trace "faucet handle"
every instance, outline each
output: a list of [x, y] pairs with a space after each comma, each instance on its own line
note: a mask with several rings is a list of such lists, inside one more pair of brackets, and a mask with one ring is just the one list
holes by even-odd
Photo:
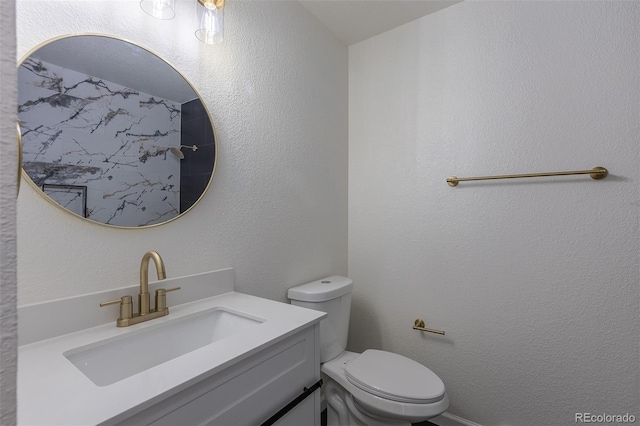
[[124, 296], [120, 298], [115, 300], [100, 303], [100, 307], [121, 303], [121, 304], [132, 303], [132, 297], [130, 296]]
[[100, 303], [100, 307], [107, 306], [120, 303], [120, 316], [117, 320], [131, 319], [133, 314], [132, 296], [124, 296], [119, 299]]
[[160, 311], [168, 309], [166, 303], [166, 293], [169, 292], [176, 291], [181, 289], [181, 287], [176, 287], [174, 288], [167, 289], [161, 288], [156, 290], [156, 311]]

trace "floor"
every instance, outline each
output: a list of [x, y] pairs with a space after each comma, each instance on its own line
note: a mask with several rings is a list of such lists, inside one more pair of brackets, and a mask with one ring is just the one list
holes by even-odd
[[[321, 426], [326, 426], [327, 424], [327, 411], [326, 409], [322, 411], [321, 416]], [[428, 421], [423, 421], [425, 422], [415, 423], [417, 424], [412, 424], [412, 426], [437, 426], [437, 425]]]

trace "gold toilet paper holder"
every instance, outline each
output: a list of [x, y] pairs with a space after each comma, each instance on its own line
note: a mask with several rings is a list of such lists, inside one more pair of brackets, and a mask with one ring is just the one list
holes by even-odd
[[420, 319], [416, 319], [413, 326], [413, 329], [421, 331], [424, 331], [441, 335], [445, 335], [445, 331], [437, 330], [425, 327], [425, 324], [424, 320]]

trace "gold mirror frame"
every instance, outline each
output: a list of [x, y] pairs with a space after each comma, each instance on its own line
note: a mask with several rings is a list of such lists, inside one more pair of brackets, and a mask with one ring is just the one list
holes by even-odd
[[211, 175], [205, 187], [200, 195], [192, 205], [184, 211], [171, 218], [161, 222], [148, 225], [136, 226], [128, 226], [114, 225], [97, 221], [77, 214], [69, 210], [44, 193], [42, 189], [33, 181], [25, 169], [23, 163], [23, 140], [19, 120], [17, 126], [17, 131], [19, 147], [19, 160], [18, 189], [20, 185], [20, 177], [23, 176], [27, 183], [46, 200], [57, 208], [61, 209], [71, 215], [91, 223], [111, 228], [124, 229], [145, 229], [152, 228], [166, 224], [175, 220], [183, 216], [193, 209], [202, 199], [208, 191], [213, 181], [217, 165], [218, 155], [218, 137], [215, 126], [210, 112], [200, 93], [186, 77], [174, 66], [154, 51], [129, 40], [104, 34], [94, 33], [80, 33], [60, 36], [44, 41], [28, 51], [17, 63], [18, 68], [37, 51], [48, 44], [61, 40], [73, 37], [98, 37], [117, 41], [128, 44], [156, 57], [157, 59], [165, 64], [190, 87], [195, 95], [200, 101], [205, 112], [210, 126], [213, 137], [213, 163], [211, 166]]
[[17, 147], [18, 151], [17, 168], [17, 182], [16, 197], [19, 195], [20, 189], [22, 170], [22, 138], [20, 126], [20, 122], [17, 122], [16, 125]]

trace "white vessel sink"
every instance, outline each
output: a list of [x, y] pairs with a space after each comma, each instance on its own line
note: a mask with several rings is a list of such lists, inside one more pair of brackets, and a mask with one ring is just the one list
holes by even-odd
[[256, 319], [220, 308], [214, 308], [204, 311], [155, 324], [121, 335], [69, 350], [64, 352], [64, 356], [87, 377], [98, 386], [107, 386], [222, 339], [262, 323], [264, 320]]

